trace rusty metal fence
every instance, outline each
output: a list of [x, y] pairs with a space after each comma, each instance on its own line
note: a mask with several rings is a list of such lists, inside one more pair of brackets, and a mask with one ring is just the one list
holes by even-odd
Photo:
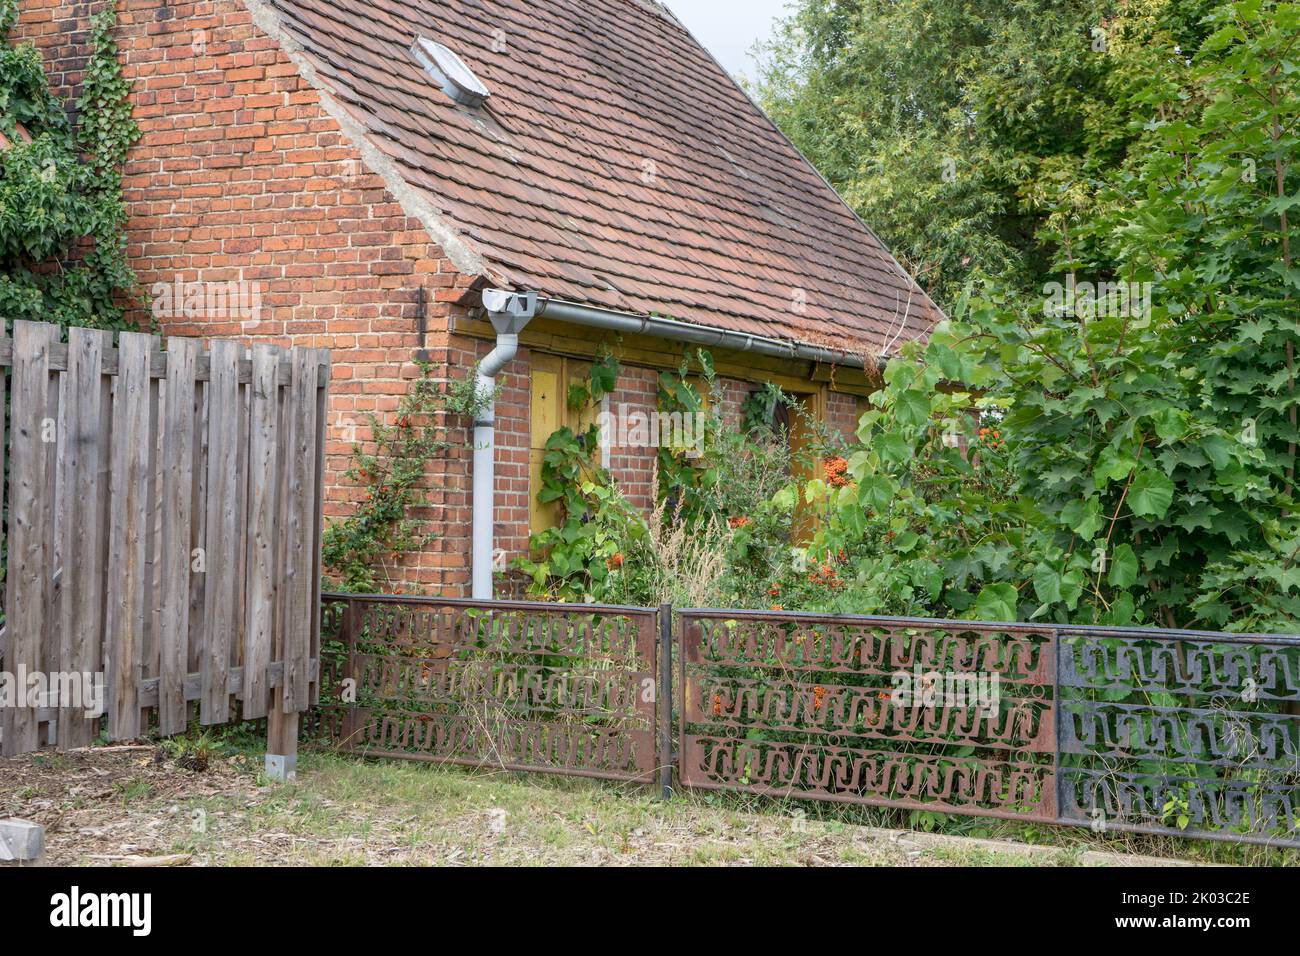
[[678, 787], [1172, 835], [1300, 848], [1300, 637], [701, 609], [683, 610], [393, 597], [326, 595], [323, 640], [325, 706], [315, 719], [318, 733], [357, 753], [660, 784], [665, 796]]
[[656, 779], [656, 613], [655, 609], [404, 597], [324, 595], [323, 636], [326, 696], [313, 728], [347, 750], [365, 754], [526, 771], [544, 771], [649, 783]]
[[[1049, 819], [1056, 816], [1051, 782], [1054, 750], [1050, 629], [960, 622], [920, 622], [798, 614], [694, 610], [679, 614], [681, 782], [683, 786], [988, 816]], [[922, 686], [915, 706], [896, 703], [895, 673], [919, 684], [930, 673], [997, 676], [1001, 697], [997, 711], [978, 702], [964, 703], [937, 686], [929, 701]]]

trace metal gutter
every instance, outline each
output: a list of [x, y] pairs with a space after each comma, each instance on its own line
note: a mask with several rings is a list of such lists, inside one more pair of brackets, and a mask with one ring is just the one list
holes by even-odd
[[596, 328], [657, 337], [743, 352], [750, 352], [787, 359], [800, 359], [834, 365], [864, 368], [866, 363], [861, 355], [845, 351], [797, 343], [790, 341], [698, 325], [677, 320], [650, 316], [640, 316], [552, 299], [538, 299], [536, 316]]

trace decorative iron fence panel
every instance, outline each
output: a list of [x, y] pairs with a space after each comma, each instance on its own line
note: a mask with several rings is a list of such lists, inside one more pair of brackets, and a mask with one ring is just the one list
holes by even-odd
[[652, 783], [656, 768], [656, 610], [637, 608], [330, 594], [325, 596], [326, 704], [318, 715], [316, 730], [357, 753], [515, 770], [542, 771]]
[[316, 732], [359, 754], [659, 783], [667, 797], [674, 765], [682, 787], [1149, 833], [1300, 847], [1300, 637], [704, 609], [685, 610], [659, 609], [327, 594], [323, 611], [323, 704], [314, 717]]
[[[711, 610], [679, 611], [679, 778], [682, 786], [1077, 825], [1093, 828], [1300, 847], [1300, 637], [1238, 634]], [[918, 687], [916, 675], [928, 675], [927, 696], [898, 699], [897, 691]], [[995, 686], [994, 703], [982, 691]]]
[[1300, 638], [1125, 629], [1061, 628], [1059, 638], [1058, 792], [1061, 822], [1128, 831], [1162, 833], [1241, 842], [1300, 845]]
[[[680, 722], [680, 782], [689, 787], [1001, 817], [1050, 819], [1055, 817], [1052, 629], [1031, 626], [759, 612], [688, 610], [679, 614]], [[989, 685], [996, 676], [1004, 705], [995, 713], [977, 702], [965, 703], [965, 691]], [[893, 704], [901, 673], [925, 701], [932, 692], [932, 706], [902, 707]], [[963, 694], [949, 693], [949, 687], [917, 687], [917, 679], [937, 670], [961, 678]]]

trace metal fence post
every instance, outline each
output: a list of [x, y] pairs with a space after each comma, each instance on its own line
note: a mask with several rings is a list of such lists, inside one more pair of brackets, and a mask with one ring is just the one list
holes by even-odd
[[1053, 760], [1052, 764], [1053, 784], [1053, 792], [1052, 797], [1054, 822], [1059, 823], [1063, 822], [1065, 787], [1062, 772], [1061, 752], [1063, 736], [1061, 698], [1061, 681], [1062, 633], [1060, 628], [1054, 628], [1051, 635], [1052, 655], [1053, 683], [1052, 718], [1053, 722]]
[[658, 701], [661, 799], [667, 800], [671, 797], [674, 760], [672, 726], [673, 700], [672, 675], [673, 605], [665, 603], [659, 609], [659, 686], [657, 695]]

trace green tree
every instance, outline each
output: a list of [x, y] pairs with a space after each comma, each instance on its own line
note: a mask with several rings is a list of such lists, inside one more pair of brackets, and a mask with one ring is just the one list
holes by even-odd
[[1112, 87], [1120, 59], [1110, 55], [1140, 23], [1159, 18], [1185, 50], [1195, 50], [1206, 29], [1199, 25], [1208, 0], [1061, 0], [803, 0], [766, 48], [755, 93], [765, 109], [942, 304], [951, 304], [967, 277], [987, 274], [1024, 289], [1034, 287], [1053, 260], [1054, 242], [1042, 232], [1053, 209], [1088, 202], [1087, 182], [1122, 158], [1132, 138]]
[[[852, 466], [857, 486], [836, 493], [822, 543], [825, 548], [855, 546], [858, 582], [939, 612], [1181, 626], [1293, 629], [1300, 618], [1300, 528], [1295, 517], [1297, 414], [1295, 351], [1299, 330], [1296, 207], [1300, 202], [1299, 4], [1244, 0], [1217, 6], [1204, 20], [1205, 41], [1191, 58], [1157, 20], [1116, 24], [1144, 41], [1119, 46], [1107, 94], [1123, 109], [1129, 146], [1105, 179], [1087, 184], [1085, 203], [1052, 212], [1058, 256], [1052, 297], [988, 288], [955, 306], [954, 322], [889, 370], [879, 409], [865, 418]], [[1101, 278], [1150, 289], [1127, 303], [1063, 302], [1061, 288]], [[980, 424], [996, 431], [998, 448], [963, 457], [940, 439], [952, 431], [988, 445], [960, 408], [962, 390], [978, 396]], [[907, 554], [938, 566], [938, 576], [892, 570], [900, 555], [881, 541], [890, 532], [920, 536]], [[1114, 139], [1097, 127], [1097, 152], [1085, 150], [1087, 165], [1112, 148]], [[955, 397], [939, 383], [960, 383]]]

